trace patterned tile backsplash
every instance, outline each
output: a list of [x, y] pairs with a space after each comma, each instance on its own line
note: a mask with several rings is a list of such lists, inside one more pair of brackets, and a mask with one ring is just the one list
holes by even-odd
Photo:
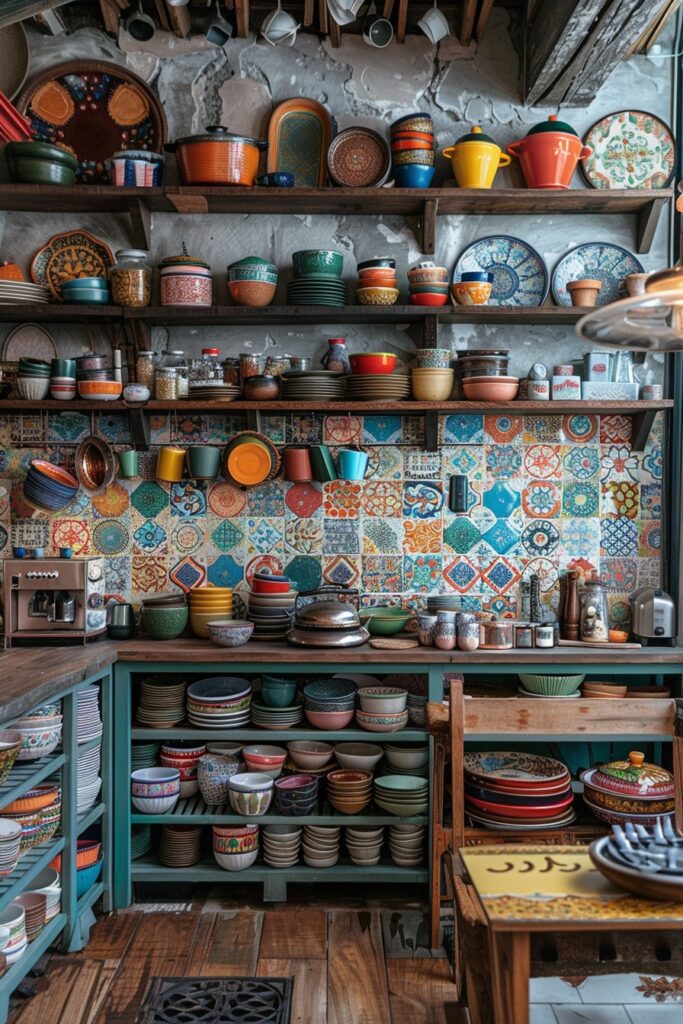
[[[38, 456], [72, 467], [75, 443], [91, 432], [91, 416], [69, 411], [48, 418], [17, 416], [0, 419], [0, 557], [8, 557], [13, 545], [44, 546], [48, 555], [67, 545], [78, 555], [105, 555], [107, 593], [139, 600], [141, 594], [174, 589], [173, 579], [207, 579], [211, 584], [241, 586], [260, 567], [286, 572], [300, 590], [325, 582], [359, 587], [364, 605], [389, 601], [414, 607], [426, 593], [438, 591], [461, 593], [465, 607], [515, 615], [519, 580], [537, 572], [546, 606], [556, 604], [558, 574], [569, 566], [598, 571], [609, 584], [612, 620], [622, 622], [628, 618], [628, 595], [638, 586], [660, 583], [662, 468], [662, 426], [657, 422], [643, 454], [630, 451], [630, 420], [624, 417], [455, 415], [441, 417], [439, 452], [423, 452], [421, 418], [388, 416], [263, 416], [263, 430], [277, 443], [314, 443], [366, 445], [371, 459], [364, 482], [338, 480], [327, 484], [274, 482], [244, 491], [226, 482], [165, 484], [154, 481], [155, 451], [140, 454], [140, 480], [118, 480], [103, 494], [90, 498], [80, 492], [69, 507], [50, 517], [28, 519], [21, 498], [23, 477], [31, 458]], [[222, 442], [244, 426], [241, 416], [152, 417], [152, 444]], [[127, 417], [102, 413], [95, 417], [95, 431], [116, 446], [130, 443]], [[468, 514], [454, 515], [448, 509], [448, 483], [454, 473], [468, 477]]]

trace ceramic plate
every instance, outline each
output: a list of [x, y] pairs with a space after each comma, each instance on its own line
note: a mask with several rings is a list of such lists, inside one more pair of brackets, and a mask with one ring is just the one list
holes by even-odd
[[351, 127], [339, 133], [330, 146], [327, 155], [327, 164], [330, 177], [334, 183], [340, 186], [357, 187], [370, 187], [381, 184], [388, 175], [391, 160], [387, 144], [377, 132], [363, 127]]
[[17, 101], [18, 110], [27, 116], [35, 139], [59, 145], [74, 152], [78, 160], [76, 176], [78, 182], [109, 183], [106, 163], [116, 151], [131, 149], [161, 152], [166, 140], [166, 121], [162, 106], [151, 88], [139, 77], [118, 64], [85, 60], [75, 60], [54, 65], [30, 82]]
[[464, 756], [464, 767], [466, 773], [484, 782], [493, 781], [510, 780], [523, 787], [527, 785], [559, 781], [567, 775], [567, 768], [563, 763], [549, 757], [529, 753], [512, 751], [498, 751], [494, 752], [470, 752]]
[[48, 361], [57, 357], [57, 350], [54, 340], [49, 332], [41, 325], [30, 323], [17, 325], [6, 337], [2, 351], [2, 360], [9, 362], [18, 362], [20, 357], [30, 357]]
[[108, 272], [114, 261], [111, 251], [105, 243], [88, 232], [84, 230], [57, 234], [38, 250], [33, 258], [30, 270], [32, 279], [35, 283], [47, 286], [56, 301], [63, 301], [61, 293], [61, 284], [68, 279], [88, 277], [107, 277]]
[[621, 110], [608, 115], [597, 122], [590, 128], [584, 139], [584, 144], [592, 148], [593, 154], [580, 164], [584, 177], [591, 186], [598, 189], [652, 189], [665, 188], [670, 184], [675, 168], [675, 146], [673, 134], [668, 126], [652, 113], [636, 110]]
[[284, 171], [294, 174], [296, 187], [323, 187], [326, 182], [326, 158], [333, 134], [333, 121], [326, 108], [314, 100], [300, 98], [288, 100], [278, 105], [272, 115], [269, 123], [267, 172]]
[[624, 278], [631, 273], [642, 273], [644, 269], [640, 261], [627, 250], [611, 243], [595, 242], [579, 245], [560, 258], [554, 269], [552, 279], [552, 293], [555, 304], [563, 306], [571, 306], [571, 299], [566, 287], [568, 282], [582, 278], [597, 279], [602, 282], [602, 287], [598, 295], [596, 304], [601, 306], [617, 300], [625, 295]]
[[518, 306], [541, 306], [548, 295], [549, 276], [546, 264], [540, 254], [525, 242], [512, 236], [502, 235], [482, 238], [468, 246], [462, 251], [454, 267], [452, 281], [458, 281], [462, 272], [487, 271], [493, 273], [493, 285], [489, 304], [493, 306], [511, 305]]

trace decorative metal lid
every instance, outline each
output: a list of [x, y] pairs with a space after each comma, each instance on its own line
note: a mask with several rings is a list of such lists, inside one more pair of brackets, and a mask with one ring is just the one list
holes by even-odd
[[577, 136], [578, 134], [567, 122], [559, 121], [557, 115], [550, 115], [547, 121], [541, 122], [530, 129], [527, 135], [530, 135], [547, 132], [560, 132]]
[[176, 145], [198, 142], [231, 142], [256, 146], [261, 149], [265, 149], [267, 144], [265, 141], [259, 140], [253, 138], [230, 133], [226, 126], [218, 125], [208, 125], [205, 130], [205, 134], [194, 135], [176, 140]]
[[626, 761], [614, 761], [600, 766], [593, 776], [591, 784], [609, 792], [621, 795], [648, 797], [674, 797], [674, 780], [672, 774], [662, 767], [644, 762], [644, 753], [631, 750]]

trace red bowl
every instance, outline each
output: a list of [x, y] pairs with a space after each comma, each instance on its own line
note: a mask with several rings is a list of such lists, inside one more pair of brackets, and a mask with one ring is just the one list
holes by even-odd
[[422, 306], [429, 306], [433, 307], [442, 306], [448, 301], [448, 294], [430, 293], [420, 293], [418, 294], [411, 294], [410, 298], [411, 304]]
[[434, 136], [433, 133], [414, 131], [397, 131], [391, 133], [391, 141], [412, 140], [418, 140], [427, 142], [431, 145], [433, 145]]
[[255, 593], [269, 593], [273, 594], [288, 593], [290, 589], [290, 582], [281, 582], [267, 581], [255, 578], [252, 580], [252, 591]]
[[391, 374], [395, 368], [397, 359], [396, 355], [392, 353], [377, 352], [375, 353], [349, 354], [349, 360], [352, 373], [361, 375], [366, 374]]
[[400, 139], [391, 143], [391, 148], [392, 152], [399, 152], [407, 150], [431, 150], [433, 147], [432, 142], [418, 139]]

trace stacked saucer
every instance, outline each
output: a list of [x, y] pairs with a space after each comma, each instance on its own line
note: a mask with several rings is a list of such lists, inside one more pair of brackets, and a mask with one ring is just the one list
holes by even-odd
[[417, 867], [423, 862], [425, 854], [425, 826], [405, 824], [391, 826], [389, 832], [389, 847], [392, 860], [399, 866], [408, 867]]
[[146, 679], [141, 682], [140, 701], [136, 713], [136, 717], [139, 723], [150, 728], [170, 728], [183, 721], [185, 714], [185, 693], [187, 685], [185, 682], [169, 682], [157, 679]]
[[348, 376], [346, 384], [346, 397], [351, 400], [379, 400], [383, 399], [397, 401], [411, 399], [411, 379], [407, 374], [397, 373], [390, 374], [361, 374]]
[[287, 284], [287, 302], [291, 305], [321, 305], [344, 306], [346, 302], [346, 284], [341, 278], [343, 266], [343, 254], [330, 250], [304, 250], [293, 253], [292, 258], [295, 278]]
[[264, 858], [265, 863], [272, 867], [293, 867], [299, 860], [303, 829], [298, 825], [269, 825], [262, 829]]
[[46, 924], [46, 911], [47, 899], [44, 894], [29, 892], [24, 892], [13, 900], [14, 905], [23, 907], [25, 914], [25, 924], [26, 936], [29, 943], [35, 939]]
[[303, 830], [302, 850], [304, 862], [309, 866], [317, 868], [331, 867], [338, 862], [341, 833], [341, 826], [326, 826], [304, 825]]
[[96, 801], [102, 785], [100, 774], [101, 764], [101, 745], [100, 745], [80, 755], [77, 764], [77, 814], [80, 815], [92, 807]]
[[152, 846], [152, 842], [151, 829], [149, 825], [136, 825], [132, 827], [131, 836], [131, 858], [134, 860], [143, 856], [151, 850]]
[[304, 713], [303, 701], [299, 700], [293, 705], [281, 708], [273, 707], [252, 701], [251, 708], [251, 720], [253, 724], [265, 729], [277, 730], [290, 728], [302, 722]]
[[286, 400], [321, 400], [330, 401], [341, 400], [345, 397], [347, 377], [341, 372], [324, 370], [290, 370], [281, 374], [281, 399]]
[[240, 386], [216, 381], [209, 381], [207, 382], [194, 382], [189, 385], [189, 392], [187, 398], [192, 399], [223, 401], [228, 402], [233, 401], [241, 396], [241, 390]]
[[425, 778], [409, 775], [390, 775], [374, 779], [374, 789], [373, 793], [374, 801], [380, 808], [390, 814], [401, 816], [411, 816], [424, 814], [428, 811], [429, 803], [429, 782]]
[[158, 851], [158, 859], [164, 866], [174, 868], [189, 867], [199, 862], [201, 858], [201, 844], [202, 830], [201, 826], [185, 825], [164, 825], [161, 829]]
[[31, 889], [26, 891], [32, 894], [42, 895], [45, 899], [45, 922], [47, 923], [60, 912], [61, 902], [61, 876], [55, 868], [47, 866], [31, 881]]
[[0, 819], [0, 877], [8, 876], [14, 871], [19, 857], [20, 843], [22, 831], [21, 824], [11, 819]]
[[346, 847], [350, 857], [354, 864], [369, 866], [379, 863], [384, 836], [384, 828], [371, 826], [363, 827], [359, 826], [353, 827], [348, 826], [345, 830], [345, 839]]
[[251, 684], [247, 679], [225, 676], [223, 677], [211, 677], [194, 682], [187, 689], [187, 716], [190, 723], [199, 727], [214, 729], [235, 728], [249, 723], [252, 688]]
[[521, 832], [563, 827], [575, 819], [570, 773], [563, 763], [552, 758], [531, 753], [511, 751], [469, 752], [464, 757], [465, 810], [473, 820], [489, 829]]
[[99, 686], [95, 685], [81, 691], [77, 694], [77, 735], [79, 744], [92, 740], [102, 735], [103, 727], [99, 706]]
[[0, 280], [0, 305], [31, 304], [48, 304], [50, 293], [47, 287], [23, 281], [7, 280]]
[[18, 960], [24, 953], [28, 945], [28, 940], [26, 931], [25, 908], [13, 901], [0, 915], [0, 928], [5, 935], [8, 928], [10, 934], [0, 949], [0, 953], [4, 957], [5, 967], [9, 966]]
[[284, 640], [291, 626], [294, 611], [294, 607], [298, 594], [296, 590], [291, 589], [283, 593], [262, 593], [250, 592], [247, 599], [247, 618], [255, 624], [251, 638], [261, 640]]
[[159, 765], [160, 743], [134, 742], [131, 748], [131, 770], [136, 770]]

